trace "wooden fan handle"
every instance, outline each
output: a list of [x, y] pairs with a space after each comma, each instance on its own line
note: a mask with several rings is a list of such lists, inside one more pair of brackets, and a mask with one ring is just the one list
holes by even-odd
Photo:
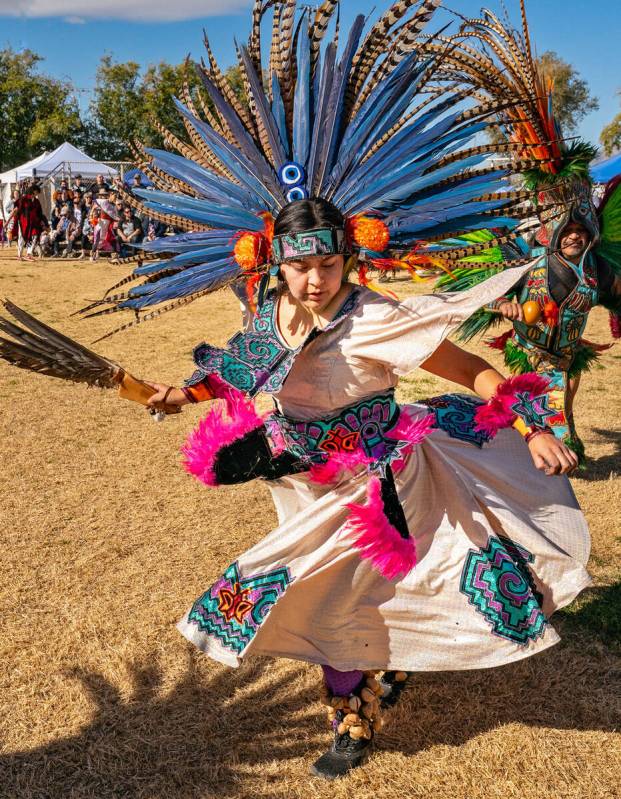
[[119, 383], [119, 397], [147, 406], [150, 397], [157, 393], [155, 389], [127, 373], [124, 373]]
[[[119, 397], [125, 399], [139, 403], [145, 406], [149, 405], [148, 401], [157, 391], [149, 385], [127, 373], [120, 369], [117, 379], [119, 387]], [[157, 403], [153, 408], [153, 412], [158, 411], [162, 411], [168, 415], [180, 413], [182, 409], [177, 405], [172, 405], [161, 403]]]

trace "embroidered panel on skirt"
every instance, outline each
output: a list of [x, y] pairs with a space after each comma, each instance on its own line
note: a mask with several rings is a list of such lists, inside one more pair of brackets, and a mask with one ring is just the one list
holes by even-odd
[[293, 580], [288, 567], [282, 567], [266, 573], [243, 577], [240, 574], [238, 565], [235, 561], [214, 584], [193, 605], [188, 616], [188, 622], [194, 623], [203, 632], [214, 636], [224, 647], [239, 654], [249, 645], [274, 604], [284, 593]]
[[468, 597], [468, 602], [481, 614], [491, 626], [493, 634], [521, 645], [525, 645], [543, 636], [548, 622], [541, 608], [542, 596], [536, 589], [528, 564], [535, 559], [527, 549], [506, 539], [490, 536], [487, 546], [478, 550], [471, 550], [466, 560], [461, 579], [460, 591]]

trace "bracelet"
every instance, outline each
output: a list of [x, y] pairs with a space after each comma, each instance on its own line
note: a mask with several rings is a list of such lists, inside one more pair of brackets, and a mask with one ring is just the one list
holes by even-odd
[[166, 404], [168, 396], [169, 396], [170, 392], [174, 390], [174, 386], [170, 386], [166, 391], [164, 396], [162, 400], [162, 404]]
[[536, 428], [527, 433], [524, 439], [527, 444], [534, 438], [540, 435], [544, 434], [549, 435], [553, 435], [553, 431], [549, 428]]

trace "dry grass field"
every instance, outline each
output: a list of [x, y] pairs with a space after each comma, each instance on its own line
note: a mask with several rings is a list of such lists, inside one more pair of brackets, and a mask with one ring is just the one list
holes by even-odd
[[[255, 660], [234, 671], [197, 654], [174, 629], [177, 618], [230, 561], [265, 534], [276, 521], [265, 486], [254, 484], [208, 492], [179, 468], [179, 445], [204, 409], [193, 407], [157, 426], [139, 406], [119, 401], [113, 394], [34, 376], [0, 363], [0, 507], [2, 551], [0, 589], [0, 798], [5, 799], [202, 799], [224, 797], [367, 799], [605, 799], [621, 796], [621, 521], [621, 345], [604, 354], [605, 370], [586, 377], [577, 405], [578, 422], [592, 459], [585, 475], [572, 481], [592, 526], [594, 587], [556, 618], [564, 643], [532, 659], [489, 672], [420, 674], [389, 721], [367, 766], [337, 785], [310, 780], [307, 766], [330, 742], [318, 697], [319, 668], [296, 662]], [[239, 316], [234, 298], [223, 293], [103, 342], [97, 348], [143, 377], [176, 382], [191, 373], [190, 348], [202, 338], [221, 345], [235, 331]], [[0, 293], [87, 344], [114, 325], [110, 316], [82, 321], [69, 315], [123, 276], [123, 267], [64, 261], [21, 263], [0, 251]], [[449, 385], [420, 373], [402, 382], [401, 398], [438, 394]], [[587, 337], [598, 342], [609, 341], [606, 315], [599, 310], [593, 314]], [[408, 283], [397, 282], [397, 292], [412, 291]]]

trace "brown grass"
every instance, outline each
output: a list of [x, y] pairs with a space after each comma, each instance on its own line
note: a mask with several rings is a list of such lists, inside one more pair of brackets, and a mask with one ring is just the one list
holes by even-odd
[[[606, 368], [586, 377], [576, 410], [580, 428], [593, 460], [586, 477], [573, 482], [592, 526], [594, 546], [591, 567], [597, 585], [557, 619], [565, 638], [560, 646], [522, 663], [488, 672], [418, 675], [406, 699], [393, 714], [368, 766], [335, 786], [310, 780], [307, 767], [329, 742], [318, 695], [319, 669], [296, 662], [253, 660], [235, 672], [198, 655], [174, 629], [175, 620], [229, 562], [268, 531], [276, 520], [265, 488], [257, 483], [210, 493], [183, 474], [177, 448], [202, 411], [195, 407], [161, 425], [153, 424], [142, 409], [107, 393], [33, 376], [0, 364], [2, 566], [0, 585], [1, 714], [0, 796], [12, 799], [194, 799], [210, 797], [326, 797], [364, 799], [426, 797], [460, 799], [619, 797], [621, 781], [620, 739], [615, 731], [621, 717], [621, 664], [619, 656], [621, 544], [618, 474], [621, 470], [620, 347], [603, 356]], [[98, 345], [101, 352], [122, 362], [137, 375], [174, 382], [191, 373], [190, 348], [204, 338], [221, 345], [237, 326], [236, 302], [226, 294], [210, 298]], [[0, 259], [0, 296], [6, 296], [87, 344], [113, 325], [114, 317], [81, 321], [68, 315], [123, 275], [118, 267], [54, 261], [18, 265], [13, 255]], [[419, 373], [402, 382], [401, 397], [432, 395], [447, 385]], [[588, 333], [594, 341], [608, 341], [605, 313], [595, 312]]]

